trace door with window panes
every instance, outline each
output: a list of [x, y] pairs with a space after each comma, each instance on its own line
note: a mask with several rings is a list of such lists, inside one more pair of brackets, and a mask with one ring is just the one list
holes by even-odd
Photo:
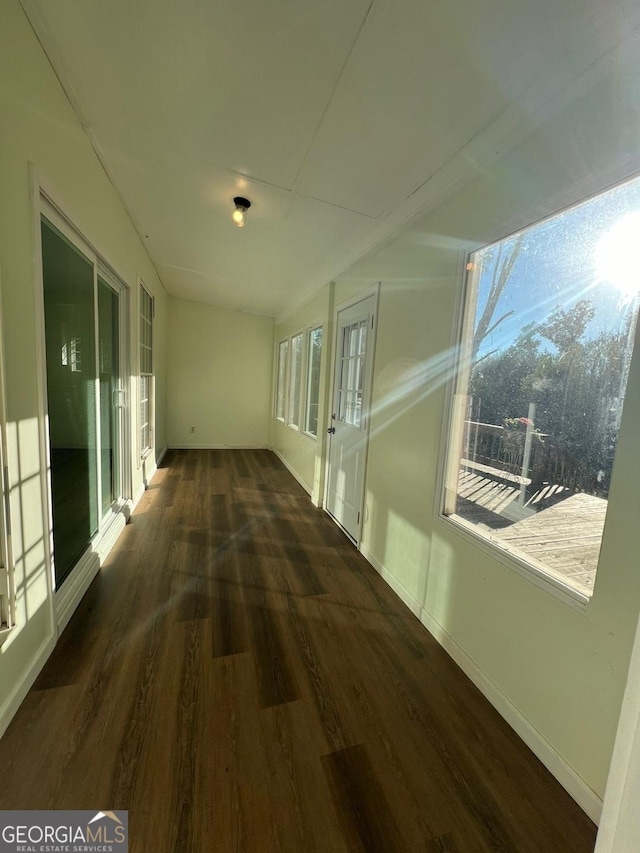
[[368, 444], [368, 422], [370, 403], [373, 344], [375, 325], [376, 295], [372, 295], [338, 313], [331, 423], [329, 427], [329, 464], [325, 508], [355, 542], [359, 541], [361, 529], [366, 455]]

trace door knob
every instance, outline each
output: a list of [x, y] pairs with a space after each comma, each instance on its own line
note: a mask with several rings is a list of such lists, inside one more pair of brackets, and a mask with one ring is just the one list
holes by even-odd
[[327, 429], [327, 433], [331, 434], [335, 434], [335, 427], [331, 426], [333, 427], [331, 427]]

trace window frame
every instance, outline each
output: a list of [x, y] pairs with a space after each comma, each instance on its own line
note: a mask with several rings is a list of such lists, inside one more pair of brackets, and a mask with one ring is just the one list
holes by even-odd
[[[155, 299], [141, 278], [138, 278], [138, 296], [139, 300], [138, 321], [138, 348], [139, 364], [138, 387], [138, 427], [139, 458], [142, 462], [153, 452], [154, 432], [154, 389], [153, 328], [155, 313]], [[149, 326], [149, 343], [143, 342], [143, 324], [146, 320]], [[149, 315], [144, 314], [145, 302], [149, 307]], [[143, 407], [146, 403], [146, 421], [143, 416]], [[150, 369], [143, 371], [143, 366]]]
[[315, 404], [317, 408], [317, 424], [316, 428], [319, 432], [319, 426], [320, 422], [319, 415], [320, 393], [320, 375], [322, 367], [322, 358], [324, 350], [324, 324], [320, 323], [309, 327], [306, 331], [306, 345], [305, 362], [306, 374], [304, 388], [303, 427], [303, 432], [309, 439], [318, 440], [318, 432], [314, 433], [309, 430], [309, 420], [311, 400], [310, 399], [310, 383], [312, 374], [311, 365], [311, 359], [313, 354], [312, 341], [312, 335], [316, 332], [320, 331], [321, 335], [321, 342], [320, 342], [318, 395]]
[[[273, 415], [275, 420], [288, 427], [293, 431], [311, 440], [316, 441], [318, 437], [306, 429], [308, 413], [309, 387], [309, 362], [311, 346], [311, 334], [319, 329], [322, 330], [324, 343], [324, 323], [315, 322], [279, 339], [276, 344], [274, 386]], [[293, 350], [293, 341], [298, 338], [302, 338], [299, 367], [300, 377], [300, 394], [295, 413], [291, 407], [292, 383], [294, 379], [292, 372], [293, 368], [292, 354]], [[283, 373], [279, 372], [284, 347], [286, 361]], [[319, 406], [320, 394], [319, 388], [318, 401]], [[278, 414], [281, 409], [283, 414]]]
[[[278, 340], [277, 349], [275, 383], [274, 417], [277, 421], [286, 424], [287, 402], [288, 374], [289, 362], [289, 338]], [[287, 346], [284, 352], [284, 369], [281, 376], [280, 368], [282, 357], [283, 346]], [[282, 415], [278, 414], [282, 403]]]
[[[301, 425], [301, 416], [303, 411], [304, 383], [305, 376], [304, 374], [306, 347], [306, 339], [305, 330], [292, 334], [289, 338], [288, 376], [286, 386], [286, 416], [285, 421], [286, 425], [296, 432], [302, 432]], [[296, 378], [294, 372], [294, 343], [296, 339], [300, 339], [299, 357], [297, 367], [299, 394], [297, 407], [292, 399], [294, 395]]]
[[[451, 336], [450, 378], [446, 385], [434, 506], [434, 515], [437, 521], [457, 536], [581, 614], [585, 615], [593, 598], [593, 590], [588, 594], [564, 582], [549, 571], [549, 567], [532, 556], [515, 551], [509, 544], [478, 529], [476, 525], [455, 513], [457, 473], [460, 463], [468, 385], [471, 372], [471, 352], [474, 323], [475, 292], [478, 284], [474, 279], [473, 255], [477, 252], [507, 241], [518, 234], [529, 231], [544, 223], [615, 189], [616, 185], [597, 189], [594, 193], [552, 211], [542, 218], [521, 226], [513, 231], [483, 242], [469, 245], [459, 252], [456, 279], [458, 283]], [[631, 359], [637, 358], [640, 338], [640, 317], [637, 324]]]
[[471, 258], [476, 251], [507, 238], [499, 238], [491, 242], [471, 246], [459, 252], [456, 279], [458, 283], [451, 337], [450, 356], [450, 378], [445, 387], [444, 414], [442, 422], [437, 482], [435, 492], [434, 515], [438, 522], [456, 536], [579, 613], [586, 614], [591, 597], [561, 582], [540, 567], [479, 532], [475, 526], [461, 517], [449, 512], [451, 496], [452, 469], [459, 466], [459, 454], [456, 447], [462, 441], [463, 404], [466, 405], [466, 394], [460, 393], [459, 389], [467, 387], [470, 370], [470, 343], [469, 328], [473, 328], [470, 306], [473, 296], [469, 283]]

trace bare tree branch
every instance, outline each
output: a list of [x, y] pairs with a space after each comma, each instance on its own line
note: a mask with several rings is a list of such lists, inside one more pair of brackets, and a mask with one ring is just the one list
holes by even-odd
[[523, 236], [521, 235], [514, 239], [509, 249], [509, 254], [503, 258], [503, 245], [499, 247], [498, 255], [495, 266], [493, 278], [486, 304], [476, 327], [473, 338], [472, 355], [472, 361], [474, 361], [482, 342], [508, 314], [492, 324], [492, 319], [499, 300], [503, 292], [522, 247]]

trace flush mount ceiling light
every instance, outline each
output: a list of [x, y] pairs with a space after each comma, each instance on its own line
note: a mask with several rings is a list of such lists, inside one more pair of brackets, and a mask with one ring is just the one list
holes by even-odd
[[251, 203], [248, 199], [241, 197], [235, 197], [233, 200], [235, 205], [235, 209], [232, 214], [232, 221], [239, 227], [244, 227], [246, 211], [251, 207]]

